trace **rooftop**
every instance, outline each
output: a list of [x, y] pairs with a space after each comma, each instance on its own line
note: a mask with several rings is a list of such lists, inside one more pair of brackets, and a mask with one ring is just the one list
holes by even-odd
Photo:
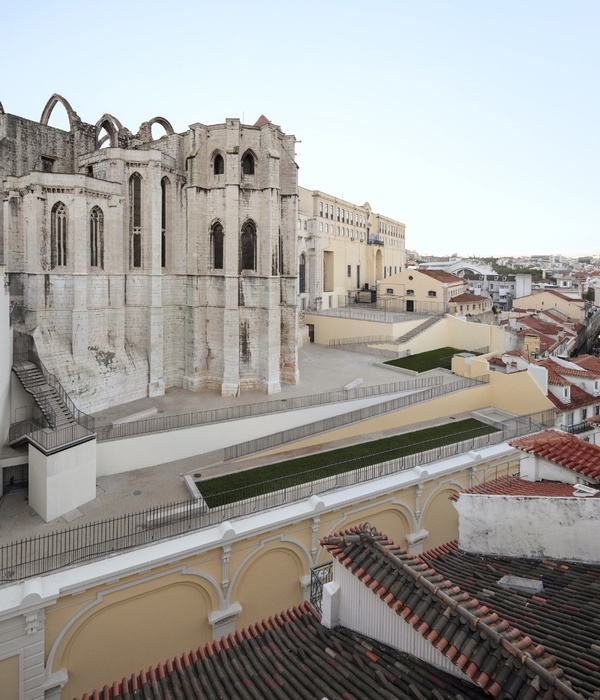
[[591, 479], [600, 480], [600, 446], [585, 441], [574, 435], [555, 430], [546, 430], [541, 432], [515, 439], [510, 441], [510, 445], [525, 452], [550, 461], [558, 465], [584, 475]]
[[[600, 617], [595, 613], [600, 566], [506, 557], [483, 556], [459, 550], [454, 541], [419, 555], [411, 555], [373, 528], [366, 524], [324, 538], [322, 544], [336, 559], [449, 660], [492, 696], [513, 699], [565, 697], [571, 698], [596, 697], [600, 688]], [[543, 584], [543, 591], [534, 594], [503, 587], [500, 581], [506, 575]]]
[[348, 700], [360, 700], [445, 698], [458, 700], [484, 698], [482, 691], [420, 660], [345, 628], [328, 629], [320, 624], [318, 614], [306, 603], [236, 632], [226, 637], [134, 675], [83, 696], [83, 700], [127, 700], [140, 697], [149, 700], [215, 698], [269, 700], [338, 698]]

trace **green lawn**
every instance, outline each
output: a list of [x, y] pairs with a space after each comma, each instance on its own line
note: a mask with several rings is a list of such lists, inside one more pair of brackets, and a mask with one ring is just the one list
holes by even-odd
[[437, 368], [450, 368], [452, 356], [458, 353], [465, 352], [472, 352], [451, 347], [445, 347], [417, 354], [402, 358], [390, 360], [384, 363], [406, 369], [421, 372]]
[[350, 471], [384, 461], [494, 432], [498, 430], [474, 419], [466, 419], [373, 441], [272, 464], [196, 483], [210, 508], [299, 484]]

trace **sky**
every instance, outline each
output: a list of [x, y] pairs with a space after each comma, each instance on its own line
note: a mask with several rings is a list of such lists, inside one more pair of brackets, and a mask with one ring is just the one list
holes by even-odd
[[[600, 61], [600, 2], [593, 0], [376, 0], [269, 1], [105, 0], [101, 3], [39, 0], [29, 3], [7, 3], [2, 12], [0, 98], [6, 112], [37, 120], [51, 94], [60, 93], [85, 122], [94, 123], [105, 113], [111, 113], [135, 134], [141, 122], [163, 115], [181, 133], [192, 123], [216, 124], [234, 116], [252, 125], [262, 113], [298, 140], [296, 151], [300, 184], [361, 204], [368, 201], [374, 211], [406, 223], [406, 247], [424, 255], [499, 256], [543, 254], [584, 255], [600, 252], [600, 92], [598, 88]], [[67, 117], [59, 104], [49, 123], [64, 129]]]

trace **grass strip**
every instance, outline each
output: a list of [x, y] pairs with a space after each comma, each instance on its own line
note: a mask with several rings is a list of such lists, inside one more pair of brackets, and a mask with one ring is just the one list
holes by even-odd
[[210, 508], [334, 475], [343, 473], [381, 462], [465, 440], [494, 432], [498, 429], [471, 418], [424, 429], [296, 458], [195, 483]]
[[415, 371], [422, 372], [437, 368], [450, 368], [452, 356], [462, 352], [472, 352], [451, 347], [445, 347], [405, 357], [386, 361], [385, 364]]

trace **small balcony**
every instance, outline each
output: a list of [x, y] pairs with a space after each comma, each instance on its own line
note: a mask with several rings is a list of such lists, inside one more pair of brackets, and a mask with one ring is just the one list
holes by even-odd
[[323, 588], [324, 584], [333, 580], [333, 562], [331, 561], [323, 564], [311, 567], [310, 602], [311, 604], [319, 614], [322, 614], [322, 604]]
[[384, 245], [384, 240], [379, 238], [376, 238], [372, 236], [370, 236], [367, 240], [367, 244], [370, 245], [374, 245], [383, 247]]
[[589, 423], [585, 422], [581, 422], [573, 425], [561, 425], [559, 430], [572, 434], [579, 434], [593, 430], [595, 428]]

